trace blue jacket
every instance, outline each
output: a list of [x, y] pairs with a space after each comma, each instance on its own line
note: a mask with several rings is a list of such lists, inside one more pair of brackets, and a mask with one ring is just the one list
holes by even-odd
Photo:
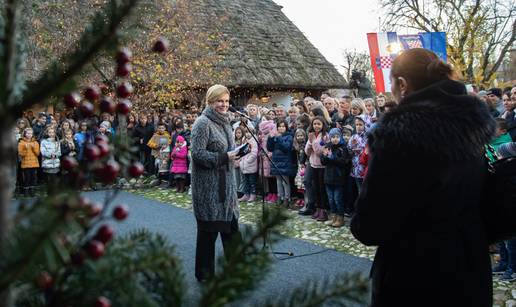
[[[295, 176], [297, 172], [297, 159], [295, 151], [293, 147], [293, 135], [287, 132], [279, 136], [269, 137], [267, 141], [267, 150], [272, 153], [272, 160], [274, 165], [271, 165], [271, 175]], [[276, 165], [277, 169], [273, 166]]]

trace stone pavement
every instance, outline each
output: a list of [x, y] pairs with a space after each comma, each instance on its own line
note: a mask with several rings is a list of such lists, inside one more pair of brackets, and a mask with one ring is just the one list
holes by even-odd
[[[376, 248], [365, 246], [355, 239], [347, 226], [338, 229], [323, 225], [321, 222], [317, 222], [308, 217], [298, 215], [296, 211], [290, 211], [291, 218], [281, 229], [281, 233], [286, 236], [304, 240], [348, 254], [359, 257], [373, 260]], [[130, 192], [152, 199], [156, 200], [186, 209], [192, 209], [191, 198], [185, 193], [181, 194], [175, 193], [171, 188], [151, 188], [153, 189], [131, 190]], [[493, 285], [494, 291], [494, 307], [500, 307], [508, 306], [516, 307], [516, 282], [505, 282], [494, 279]], [[240, 203], [240, 222], [243, 223], [253, 224], [261, 217], [261, 199], [253, 203]], [[350, 222], [346, 219], [346, 223]]]

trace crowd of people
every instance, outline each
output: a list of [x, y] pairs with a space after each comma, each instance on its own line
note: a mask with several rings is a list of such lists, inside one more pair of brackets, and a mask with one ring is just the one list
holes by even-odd
[[[236, 146], [249, 143], [251, 152], [235, 162], [239, 201], [255, 202], [258, 193], [263, 193], [267, 202], [280, 204], [291, 209], [298, 208], [300, 214], [310, 215], [317, 220], [336, 227], [344, 226], [344, 217], [353, 214], [353, 204], [367, 170], [368, 153], [367, 144], [367, 135], [381, 116], [397, 105], [392, 101], [387, 101], [387, 97], [380, 94], [374, 99], [352, 98], [348, 96], [335, 98], [323, 93], [319, 100], [311, 97], [293, 101], [290, 106], [275, 105], [266, 107], [250, 104], [240, 109], [247, 117], [233, 114], [233, 135]], [[36, 185], [50, 181], [60, 174], [60, 160], [66, 156], [74, 156], [79, 161], [83, 161], [85, 145], [93, 141], [97, 135], [104, 135], [111, 139], [115, 137], [118, 124], [115, 116], [108, 113], [82, 120], [76, 118], [74, 112], [48, 114], [41, 112], [35, 117], [29, 110], [17, 123], [14, 133], [18, 146], [18, 192], [27, 195], [32, 194]], [[144, 166], [146, 175], [156, 175], [158, 179], [155, 183], [164, 186], [175, 186], [178, 192], [186, 192], [189, 181], [189, 149], [191, 128], [199, 114], [199, 110], [194, 107], [187, 111], [174, 110], [168, 113], [151, 112], [131, 113], [127, 119], [127, 129], [130, 139], [139, 147], [140, 161]], [[510, 143], [501, 149], [503, 154], [513, 149], [516, 136], [514, 110], [516, 106], [516, 88], [504, 90], [494, 88], [487, 91], [480, 91], [478, 95], [489, 107], [498, 124], [497, 137], [491, 142], [496, 151], [505, 143]]]
[[[232, 136], [236, 145], [249, 144], [249, 153], [233, 161], [236, 171], [236, 185], [240, 202], [255, 202], [260, 195], [268, 203], [275, 203], [298, 212], [331, 227], [341, 227], [345, 225], [345, 219], [353, 214], [355, 200], [359, 194], [368, 169], [369, 152], [367, 139], [381, 117], [399, 106], [382, 93], [375, 98], [332, 97], [325, 93], [320, 98], [306, 97], [301, 100], [293, 100], [289, 106], [275, 105], [268, 107], [251, 104], [238, 108], [243, 115], [231, 113]], [[17, 123], [13, 134], [18, 143], [17, 192], [26, 196], [34, 194], [34, 189], [37, 185], [50, 183], [63, 173], [60, 161], [66, 156], [74, 156], [79, 161], [85, 160], [84, 151], [86, 145], [93, 142], [96, 136], [103, 135], [111, 140], [117, 136], [118, 122], [114, 115], [107, 113], [80, 120], [74, 112], [37, 113], [37, 117], [29, 110]], [[146, 175], [156, 175], [155, 183], [165, 187], [174, 187], [178, 193], [188, 192], [191, 169], [190, 135], [193, 125], [201, 111], [194, 106], [187, 111], [175, 110], [168, 112], [151, 112], [130, 113], [127, 118], [127, 130], [130, 140], [139, 147], [139, 160], [144, 166]], [[485, 91], [471, 92], [486, 103], [491, 114], [497, 120], [496, 136], [491, 142], [499, 157], [516, 156], [516, 87], [504, 89], [494, 88]], [[501, 273], [504, 280], [516, 280], [516, 240], [509, 240], [499, 244], [501, 260], [493, 270], [495, 274]]]

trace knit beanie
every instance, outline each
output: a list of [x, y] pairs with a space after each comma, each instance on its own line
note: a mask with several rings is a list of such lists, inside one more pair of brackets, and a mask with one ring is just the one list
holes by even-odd
[[360, 115], [358, 116], [356, 116], [355, 119], [356, 121], [356, 119], [361, 120], [365, 125], [366, 121], [365, 119], [364, 116]]
[[509, 142], [511, 143], [506, 143], [499, 146], [497, 152], [498, 150], [498, 154], [503, 158], [507, 157], [516, 156], [516, 142]]
[[331, 139], [334, 135], [335, 136], [341, 137], [342, 135], [342, 133], [340, 129], [338, 128], [333, 128], [329, 131], [329, 135]]
[[178, 137], [177, 135], [176, 142], [181, 142], [181, 143], [185, 141], [184, 137], [180, 135]]
[[353, 131], [353, 127], [350, 125], [346, 125], [342, 127], [343, 132], [345, 130], [346, 130], [350, 132], [351, 134]]
[[168, 139], [165, 137], [161, 137], [160, 139], [159, 137], [159, 143], [158, 141], [159, 146], [168, 145]]
[[103, 121], [102, 123], [101, 121], [100, 127], [104, 127], [106, 129], [110, 129], [111, 126], [109, 122], [107, 121]]

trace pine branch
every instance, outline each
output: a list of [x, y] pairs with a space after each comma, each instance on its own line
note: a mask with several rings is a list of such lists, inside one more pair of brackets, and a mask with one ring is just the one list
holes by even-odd
[[38, 262], [42, 262], [42, 253], [47, 246], [51, 247], [52, 243], [51, 239], [65, 224], [64, 212], [60, 212], [54, 208], [50, 208], [49, 199], [34, 203], [33, 206], [39, 207], [26, 220], [19, 224], [10, 232], [10, 236], [2, 246], [0, 268], [3, 273], [0, 279], [0, 291], [4, 290], [15, 281], [20, 279], [30, 267], [34, 266]]
[[369, 279], [360, 273], [345, 273], [332, 278], [328, 278], [320, 282], [309, 281], [306, 285], [300, 287], [294, 290], [283, 299], [277, 300], [270, 300], [263, 306], [270, 307], [318, 307], [327, 304], [333, 306], [351, 306], [357, 304], [360, 306], [366, 305], [368, 299], [369, 285]]
[[76, 49], [70, 52], [60, 59], [53, 62], [45, 73], [37, 80], [28, 84], [28, 89], [24, 94], [21, 103], [13, 107], [11, 111], [16, 116], [20, 116], [22, 112], [37, 103], [45, 100], [53, 94], [58, 93], [63, 90], [71, 79], [80, 72], [85, 65], [89, 63], [98, 52], [112, 43], [121, 24], [140, 0], [111, 0], [105, 9], [95, 15], [92, 22], [85, 30]]
[[209, 282], [203, 293], [199, 306], [223, 306], [238, 299], [243, 297], [250, 290], [251, 290], [262, 280], [270, 265], [271, 261], [268, 251], [258, 247], [260, 241], [270, 231], [269, 237], [276, 238], [278, 234], [278, 227], [286, 221], [287, 217], [283, 210], [265, 210], [262, 221], [258, 224], [256, 231], [247, 226], [242, 242], [233, 242], [232, 246], [226, 250], [228, 254], [218, 260], [222, 267], [221, 272], [215, 275]]
[[62, 280], [54, 296], [52, 304], [58, 306], [92, 306], [96, 297], [103, 295], [110, 298], [114, 306], [180, 306], [184, 297], [185, 284], [180, 262], [174, 254], [174, 250], [164, 237], [142, 230], [115, 240], [108, 248], [105, 255], [97, 261], [88, 261], [82, 266], [74, 270], [66, 280]]

